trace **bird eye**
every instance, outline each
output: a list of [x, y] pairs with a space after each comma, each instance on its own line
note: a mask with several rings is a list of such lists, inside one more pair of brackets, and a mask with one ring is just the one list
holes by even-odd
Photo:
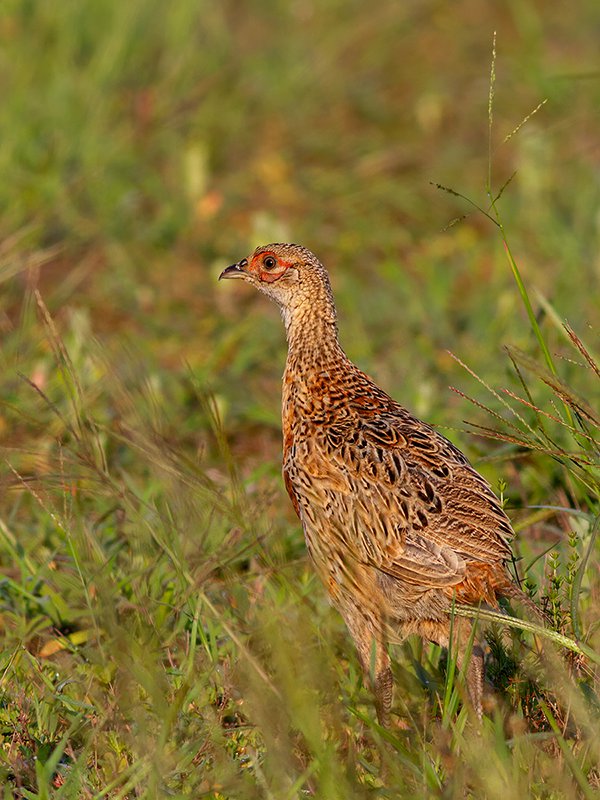
[[272, 256], [267, 256], [263, 261], [263, 266], [267, 269], [273, 269], [277, 264], [277, 260]]

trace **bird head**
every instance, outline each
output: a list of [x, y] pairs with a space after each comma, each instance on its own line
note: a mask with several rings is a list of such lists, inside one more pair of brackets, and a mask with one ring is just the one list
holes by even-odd
[[307, 249], [299, 245], [292, 244], [275, 243], [258, 247], [250, 256], [226, 268], [218, 279], [233, 278], [240, 278], [251, 284], [278, 303], [283, 309], [291, 311], [324, 292], [331, 301], [331, 291], [327, 272], [315, 255]]

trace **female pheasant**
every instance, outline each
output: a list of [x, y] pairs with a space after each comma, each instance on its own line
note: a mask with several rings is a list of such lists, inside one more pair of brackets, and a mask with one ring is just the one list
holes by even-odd
[[[282, 413], [283, 441], [283, 476], [287, 490], [303, 527], [308, 551], [334, 605], [339, 609], [353, 638], [367, 679], [371, 677], [379, 722], [387, 725], [392, 701], [393, 681], [386, 645], [413, 633], [447, 648], [449, 644], [451, 603], [497, 605], [497, 596], [521, 594], [507, 571], [512, 533], [510, 523], [489, 486], [453, 444], [390, 397], [349, 360], [339, 344], [334, 302], [327, 272], [315, 255], [303, 247], [292, 244], [272, 244], [257, 248], [252, 255], [225, 269], [219, 278], [243, 278], [279, 304], [287, 333], [288, 353], [283, 382]], [[476, 644], [467, 667], [467, 686], [477, 716], [482, 714], [483, 653]], [[460, 661], [472, 633], [470, 623], [455, 620], [453, 630]]]

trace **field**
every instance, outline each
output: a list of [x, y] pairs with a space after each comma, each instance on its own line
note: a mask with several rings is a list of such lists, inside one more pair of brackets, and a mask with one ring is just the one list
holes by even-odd
[[[165, 3], [149, 0], [42, 3], [7, 0], [0, 10], [0, 279], [0, 634], [0, 797], [36, 799], [208, 798], [212, 800], [394, 798], [600, 798], [600, 630], [600, 447], [598, 435], [600, 288], [600, 8], [596, 0], [560, 4], [471, 0], [364, 4], [353, 0]], [[412, 639], [393, 649], [396, 688], [393, 727], [381, 730], [348, 635], [308, 563], [302, 533], [280, 478], [280, 381], [287, 349], [278, 310], [244, 284], [216, 282], [223, 267], [269, 241], [298, 241], [316, 252], [330, 269], [346, 352], [385, 389], [459, 445], [502, 497], [517, 533], [514, 549], [527, 589], [575, 650], [497, 622], [486, 622], [488, 696], [482, 730], [471, 721], [454, 655]]]

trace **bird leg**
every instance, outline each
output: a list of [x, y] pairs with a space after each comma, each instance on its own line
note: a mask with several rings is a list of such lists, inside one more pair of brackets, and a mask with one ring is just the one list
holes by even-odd
[[371, 685], [374, 696], [376, 712], [379, 724], [383, 727], [389, 727], [391, 710], [393, 698], [393, 677], [388, 653], [383, 635], [380, 631], [382, 626], [378, 621], [367, 618], [355, 608], [344, 615], [347, 626], [355, 644], [366, 681]]
[[393, 695], [393, 677], [390, 665], [389, 657], [386, 651], [385, 656], [385, 665], [380, 667], [380, 671], [375, 674], [373, 682], [373, 689], [375, 700], [376, 711], [379, 723], [382, 727], [389, 728], [390, 720], [390, 713], [392, 705]]
[[[452, 628], [452, 645], [456, 653], [456, 660], [458, 668], [462, 670], [468, 653], [465, 679], [471, 704], [478, 719], [481, 720], [483, 713], [482, 703], [484, 683], [484, 656], [482, 647], [476, 641], [472, 641], [472, 623], [463, 619], [455, 619]], [[446, 623], [429, 623], [426, 630], [422, 630], [422, 635], [440, 646], [448, 648], [450, 643], [450, 626]]]
[[[481, 720], [483, 715], [483, 708], [482, 704], [484, 683], [484, 656], [483, 651], [480, 645], [474, 643], [472, 650], [466, 672], [466, 683], [471, 703], [478, 719]], [[460, 668], [462, 660], [462, 654], [457, 661]]]

